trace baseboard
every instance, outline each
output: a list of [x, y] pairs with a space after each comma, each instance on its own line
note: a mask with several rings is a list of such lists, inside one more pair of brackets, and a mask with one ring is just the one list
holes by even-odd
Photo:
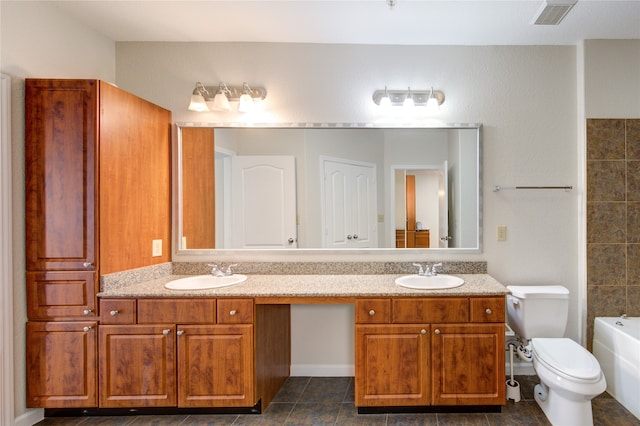
[[14, 422], [14, 426], [31, 426], [39, 422], [44, 419], [44, 409], [31, 409], [15, 419]]
[[323, 364], [319, 365], [309, 364], [292, 364], [290, 368], [290, 376], [317, 377], [353, 377], [355, 374], [355, 370], [354, 365], [327, 365]]

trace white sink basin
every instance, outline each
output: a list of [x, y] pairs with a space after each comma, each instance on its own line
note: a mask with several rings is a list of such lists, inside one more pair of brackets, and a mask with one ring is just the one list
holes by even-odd
[[247, 276], [239, 274], [235, 274], [230, 276], [218, 277], [211, 275], [204, 275], [192, 276], [175, 280], [169, 282], [164, 286], [168, 289], [177, 290], [196, 290], [217, 288], [235, 285], [243, 282], [247, 280]]
[[454, 288], [460, 286], [465, 283], [463, 279], [455, 276], [447, 275], [425, 276], [414, 274], [397, 278], [395, 281], [396, 284], [403, 287], [415, 289], [443, 289]]

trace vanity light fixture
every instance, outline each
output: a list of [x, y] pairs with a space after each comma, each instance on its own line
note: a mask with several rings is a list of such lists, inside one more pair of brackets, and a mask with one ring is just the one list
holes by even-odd
[[433, 88], [432, 86], [431, 91], [429, 97], [427, 100], [426, 107], [429, 111], [434, 112], [438, 111], [439, 109], [440, 104], [438, 100], [434, 94]]
[[375, 90], [372, 97], [374, 103], [383, 107], [386, 102], [383, 98], [387, 97], [391, 106], [403, 106], [408, 98], [413, 101], [414, 106], [421, 107], [425, 107], [437, 109], [445, 101], [445, 96], [442, 91], [434, 90], [433, 88], [426, 90], [415, 90], [408, 88], [408, 90], [393, 90], [385, 88], [384, 90]]
[[208, 111], [208, 107], [205, 100], [205, 95], [209, 94], [206, 88], [198, 81], [194, 90], [192, 93], [190, 103], [188, 109], [194, 111], [202, 112], [203, 111]]
[[[256, 101], [265, 99], [267, 94], [266, 89], [259, 87], [250, 87], [246, 82], [241, 86], [229, 86], [221, 81], [218, 87], [206, 86], [198, 82], [193, 92], [188, 109], [194, 111], [202, 112], [211, 110], [218, 111], [228, 111], [232, 109], [229, 102], [239, 102], [238, 110], [241, 112], [248, 112]], [[212, 93], [216, 93], [214, 97], [210, 97]]]
[[407, 108], [412, 108], [415, 106], [415, 102], [411, 94], [411, 90], [409, 86], [408, 89], [407, 93], [403, 102], [403, 107], [409, 109]]
[[384, 92], [383, 94], [379, 100], [379, 104], [381, 108], [387, 109], [391, 107], [391, 100], [387, 91], [387, 86], [385, 86]]
[[232, 109], [229, 102], [229, 90], [225, 83], [221, 82], [219, 85], [218, 91], [215, 96], [210, 106], [210, 109], [220, 111], [228, 111]]
[[249, 112], [253, 109], [254, 105], [254, 101], [252, 97], [252, 90], [249, 85], [245, 82], [243, 85], [243, 93], [240, 97], [238, 110], [241, 112]]

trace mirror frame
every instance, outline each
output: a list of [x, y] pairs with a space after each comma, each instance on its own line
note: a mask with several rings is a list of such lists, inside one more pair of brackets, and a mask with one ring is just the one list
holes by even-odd
[[[270, 123], [212, 122], [176, 122], [173, 141], [172, 180], [173, 189], [172, 240], [172, 261], [177, 262], [182, 261], [187, 262], [208, 261], [215, 257], [217, 261], [233, 260], [238, 261], [339, 261], [405, 261], [437, 257], [448, 258], [452, 255], [452, 260], [461, 260], [460, 255], [482, 254], [483, 243], [483, 212], [482, 123], [476, 123], [355, 123]], [[478, 215], [477, 248], [370, 248], [356, 249], [350, 248], [342, 249], [320, 248], [270, 249], [179, 249], [181, 210], [181, 164], [180, 147], [182, 142], [180, 129], [184, 127], [231, 128], [288, 129], [424, 129], [477, 129], [476, 143], [478, 155], [477, 159], [478, 181], [477, 199]]]

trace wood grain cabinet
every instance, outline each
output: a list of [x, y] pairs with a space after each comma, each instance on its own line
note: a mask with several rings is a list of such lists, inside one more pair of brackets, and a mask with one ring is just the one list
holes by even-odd
[[[504, 297], [449, 297], [357, 299], [355, 307], [356, 328], [355, 401], [357, 407], [445, 405], [503, 405], [505, 401], [504, 334]], [[385, 306], [390, 306], [390, 312], [386, 312]]]
[[[81, 331], [88, 321], [95, 325], [99, 317], [97, 297], [100, 275], [170, 261], [170, 194], [171, 112], [145, 101], [110, 84], [96, 80], [26, 79], [25, 84], [25, 210], [27, 311], [28, 319], [26, 343], [28, 407], [60, 408], [97, 406], [97, 376], [96, 361], [97, 347], [96, 326], [88, 334]], [[164, 256], [152, 258], [151, 241], [160, 238], [166, 242]], [[81, 380], [84, 395], [78, 397], [79, 387], [72, 385], [74, 379]], [[140, 211], [149, 212], [141, 227]], [[58, 330], [63, 324], [70, 329], [64, 332]], [[69, 393], [67, 398], [55, 392]]]
[[[99, 332], [100, 358], [99, 362], [100, 408], [147, 407], [251, 407], [256, 404], [254, 372], [253, 327], [253, 299], [203, 299], [137, 299], [137, 321], [129, 325], [101, 325]], [[101, 305], [113, 307], [117, 303], [124, 307], [134, 300], [107, 300], [101, 300]]]
[[32, 407], [53, 408], [63, 407], [67, 408], [90, 407], [97, 407], [97, 321], [38, 322], [33, 321], [26, 324], [26, 344], [28, 349], [26, 353], [27, 387], [27, 405]]

